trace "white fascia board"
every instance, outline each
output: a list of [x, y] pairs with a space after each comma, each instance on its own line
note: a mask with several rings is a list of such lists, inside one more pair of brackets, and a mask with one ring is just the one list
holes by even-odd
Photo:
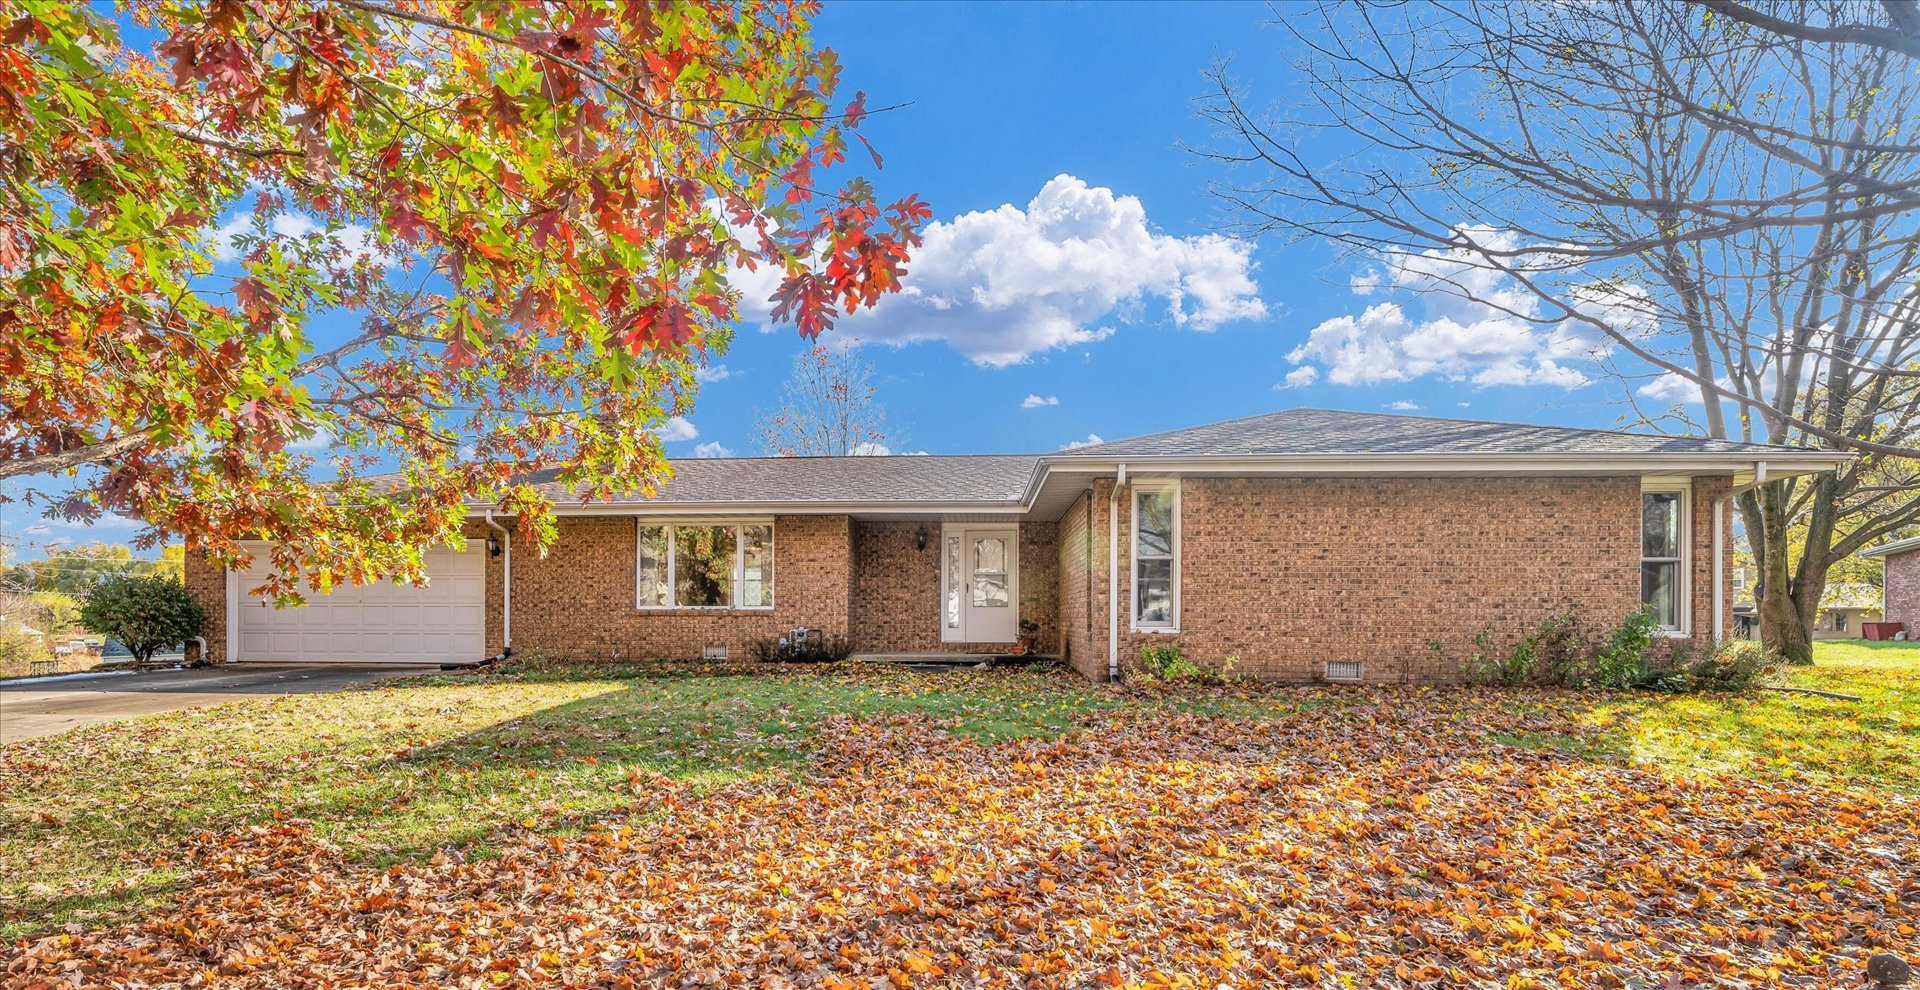
[[1131, 472], [1226, 475], [1384, 475], [1389, 474], [1448, 475], [1524, 474], [1545, 475], [1587, 474], [1616, 475], [1652, 472], [1751, 473], [1757, 460], [1767, 462], [1770, 477], [1834, 470], [1854, 459], [1854, 454], [1816, 452], [1766, 455], [1680, 452], [1618, 455], [1579, 453], [1555, 454], [1319, 454], [1307, 455], [1064, 457], [1042, 458], [1042, 471], [1065, 474], [1110, 474], [1124, 461]]
[[1885, 556], [1916, 549], [1920, 549], [1920, 537], [1911, 537], [1883, 544], [1858, 551], [1857, 556], [1870, 557]]
[[[1026, 503], [992, 502], [810, 502], [791, 503], [771, 502], [597, 502], [585, 504], [555, 505], [555, 516], [641, 516], [671, 518], [701, 517], [706, 518], [723, 517], [762, 518], [778, 515], [896, 515], [909, 516], [944, 513], [999, 514], [1015, 517], [1028, 513]], [[469, 515], [484, 512], [486, 507], [473, 505], [468, 508]]]

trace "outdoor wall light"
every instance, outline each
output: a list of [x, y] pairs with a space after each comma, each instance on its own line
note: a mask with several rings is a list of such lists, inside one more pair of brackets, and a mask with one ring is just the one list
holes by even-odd
[[924, 551], [928, 543], [929, 535], [926, 525], [922, 524], [917, 530], [915, 534], [915, 540], [916, 550], [920, 551]]
[[489, 556], [496, 557], [500, 556], [502, 552], [502, 547], [498, 538], [494, 536], [487, 536], [486, 545]]

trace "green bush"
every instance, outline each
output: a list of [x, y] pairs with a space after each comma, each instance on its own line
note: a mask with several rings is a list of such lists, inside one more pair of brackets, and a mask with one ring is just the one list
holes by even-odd
[[80, 611], [80, 622], [87, 630], [119, 641], [127, 647], [138, 663], [146, 664], [155, 652], [199, 635], [204, 622], [204, 614], [180, 582], [165, 578], [117, 576], [104, 579], [91, 590]]
[[1630, 615], [1610, 632], [1604, 641], [1594, 650], [1591, 668], [1580, 681], [1568, 682], [1570, 686], [1596, 686], [1614, 689], [1649, 686], [1659, 676], [1649, 656], [1658, 626], [1657, 617], [1651, 609], [1643, 608]]
[[1485, 685], [1514, 686], [1533, 683], [1535, 674], [1532, 664], [1532, 647], [1525, 637], [1510, 651], [1503, 651], [1496, 645], [1494, 629], [1490, 626], [1482, 628], [1474, 637], [1474, 649], [1464, 672], [1469, 683]]
[[1536, 685], [1617, 690], [1642, 689], [1674, 692], [1746, 690], [1759, 682], [1780, 663], [1777, 657], [1749, 643], [1730, 643], [1702, 655], [1685, 642], [1663, 649], [1658, 646], [1657, 619], [1649, 609], [1638, 609], [1595, 641], [1584, 628], [1575, 609], [1570, 608], [1545, 619], [1536, 628], [1522, 633], [1510, 648], [1501, 648], [1491, 627], [1481, 629], [1463, 672], [1470, 683], [1507, 686]]
[[1212, 672], [1185, 657], [1177, 642], [1150, 643], [1142, 648], [1141, 655], [1142, 666], [1151, 677], [1171, 681], [1208, 681], [1217, 679]]

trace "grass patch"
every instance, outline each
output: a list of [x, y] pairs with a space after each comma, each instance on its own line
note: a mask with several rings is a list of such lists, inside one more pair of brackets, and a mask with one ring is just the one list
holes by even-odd
[[1789, 780], [1848, 788], [1920, 794], [1920, 644], [1837, 640], [1816, 642], [1814, 665], [1787, 669], [1780, 684], [1859, 696], [1858, 702], [1771, 691], [1739, 695], [1672, 696], [1637, 694], [1598, 697], [1571, 731], [1512, 735], [1501, 738], [1510, 744], [1620, 762], [1658, 766], [1684, 774], [1744, 774], [1770, 780]]
[[1065, 732], [1082, 715], [1111, 701], [1093, 686], [1058, 673], [914, 675], [869, 670], [852, 675], [805, 671], [737, 676], [616, 671], [603, 675], [550, 673], [392, 681], [345, 693], [256, 700], [88, 728], [0, 749], [0, 789], [9, 795], [0, 825], [0, 940], [71, 922], [91, 922], [164, 899], [179, 874], [179, 847], [194, 833], [288, 819], [311, 819], [316, 834], [358, 858], [380, 863], [418, 859], [450, 845], [485, 852], [517, 829], [569, 832], [624, 804], [658, 775], [702, 787], [798, 770], [808, 760], [808, 741], [826, 719], [916, 713], [951, 734], [984, 743]]

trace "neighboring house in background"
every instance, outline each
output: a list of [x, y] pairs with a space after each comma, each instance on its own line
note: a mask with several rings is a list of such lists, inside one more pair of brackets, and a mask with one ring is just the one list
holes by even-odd
[[[1811, 632], [1814, 639], [1856, 638], [1862, 636], [1861, 623], [1881, 621], [1881, 590], [1869, 583], [1830, 583], [1824, 590]], [[1754, 599], [1755, 570], [1748, 566], [1735, 566], [1730, 569], [1730, 590], [1733, 596], [1733, 635], [1742, 638], [1758, 637], [1757, 612]]]
[[998, 653], [1013, 650], [1022, 619], [1036, 623], [1038, 652], [1061, 655], [1089, 678], [1136, 668], [1142, 645], [1176, 639], [1190, 658], [1273, 680], [1319, 680], [1330, 662], [1359, 663], [1372, 681], [1452, 681], [1483, 627], [1511, 637], [1575, 603], [1596, 623], [1615, 623], [1646, 603], [1656, 609], [1667, 637], [1707, 646], [1728, 626], [1729, 495], [1764, 469], [1770, 478], [1829, 471], [1847, 454], [1705, 439], [1322, 410], [1292, 410], [1041, 455], [685, 459], [658, 495], [573, 505], [557, 484], [558, 541], [545, 556], [513, 551], [513, 521], [475, 505], [465, 547], [428, 553], [429, 588], [347, 587], [280, 611], [245, 594], [265, 573], [224, 573], [191, 554], [186, 581], [210, 619], [204, 634], [214, 660], [472, 662], [511, 649], [598, 660], [743, 655], [750, 643], [804, 626], [847, 637], [862, 654]]
[[1920, 633], [1920, 536], [1890, 542], [1861, 552], [1861, 556], [1881, 558], [1883, 563], [1882, 602], [1883, 621], [1902, 624], [1910, 639]]
[[1812, 634], [1814, 639], [1857, 638], [1862, 635], [1861, 623], [1881, 621], [1881, 589], [1865, 583], [1828, 584], [1823, 592], [1818, 613], [1812, 628]]

